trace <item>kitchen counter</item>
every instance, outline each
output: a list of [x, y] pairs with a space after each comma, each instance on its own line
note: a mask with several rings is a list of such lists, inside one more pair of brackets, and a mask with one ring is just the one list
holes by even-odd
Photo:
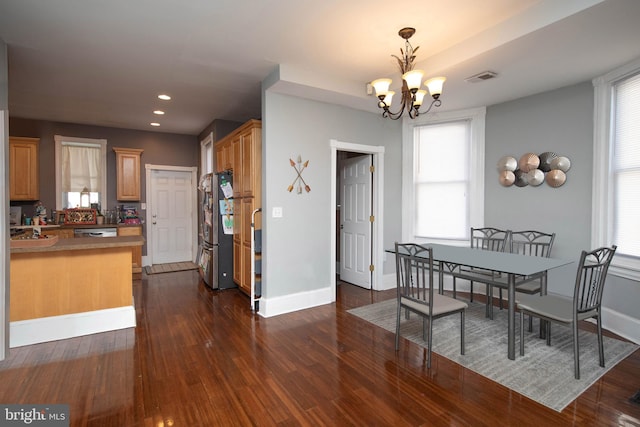
[[80, 250], [127, 247], [138, 246], [142, 246], [146, 240], [141, 236], [121, 236], [117, 237], [88, 237], [82, 238], [60, 239], [53, 246], [45, 247], [19, 248], [11, 248], [11, 254], [43, 252], [54, 252], [74, 250]]
[[10, 252], [10, 347], [27, 345], [131, 327], [135, 327], [136, 321], [132, 288], [132, 252], [144, 244], [143, 236], [121, 236], [117, 237], [97, 237], [60, 239], [51, 247], [12, 248]]

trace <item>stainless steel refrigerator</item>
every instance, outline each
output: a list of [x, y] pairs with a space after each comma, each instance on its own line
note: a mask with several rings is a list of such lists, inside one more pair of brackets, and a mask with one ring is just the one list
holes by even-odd
[[233, 213], [232, 182], [232, 175], [228, 172], [217, 174], [207, 174], [202, 177], [199, 184], [199, 201], [200, 211], [198, 263], [200, 274], [205, 284], [212, 289], [227, 289], [236, 287], [233, 281]]

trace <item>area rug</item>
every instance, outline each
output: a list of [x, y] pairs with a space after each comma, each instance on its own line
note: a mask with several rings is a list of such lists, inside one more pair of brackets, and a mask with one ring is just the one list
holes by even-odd
[[174, 272], [199, 269], [195, 263], [191, 262], [178, 262], [176, 263], [158, 264], [150, 266], [145, 266], [145, 273], [148, 275], [163, 273], [167, 273]]
[[[534, 323], [534, 332], [530, 333], [525, 327], [525, 356], [519, 356], [519, 315], [516, 319], [516, 360], [512, 361], [507, 358], [507, 310], [496, 310], [493, 321], [486, 318], [484, 304], [470, 303], [465, 318], [465, 355], [460, 355], [459, 315], [449, 316], [434, 320], [433, 352], [452, 360], [463, 366], [559, 412], [563, 409], [615, 365], [640, 347], [636, 345], [613, 338], [604, 337], [605, 367], [601, 368], [598, 363], [597, 334], [580, 330], [580, 381], [574, 378], [572, 331], [561, 325], [552, 325], [552, 339], [550, 347], [546, 345], [546, 341], [538, 338], [537, 323]], [[393, 299], [353, 309], [348, 312], [387, 330], [395, 334], [396, 310], [396, 300]], [[403, 313], [401, 317], [401, 336], [425, 347], [426, 343], [422, 338], [422, 319], [414, 314], [407, 321]]]

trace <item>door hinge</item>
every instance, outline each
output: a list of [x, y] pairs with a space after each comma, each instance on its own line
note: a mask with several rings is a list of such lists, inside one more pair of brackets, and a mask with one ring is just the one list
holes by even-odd
[[374, 271], [374, 266], [372, 263], [369, 267], [369, 271], [372, 272]]
[[375, 219], [374, 215], [371, 215], [370, 218], [370, 222], [374, 222], [375, 220]]
[[375, 172], [375, 167], [374, 165], [370, 165], [370, 171], [371, 173]]

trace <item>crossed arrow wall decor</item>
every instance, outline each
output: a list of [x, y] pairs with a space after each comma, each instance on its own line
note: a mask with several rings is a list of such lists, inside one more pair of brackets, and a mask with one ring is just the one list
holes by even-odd
[[295, 187], [298, 194], [302, 194], [302, 184], [304, 184], [304, 188], [306, 192], [310, 192], [311, 190], [310, 186], [306, 183], [302, 176], [302, 172], [306, 169], [309, 163], [309, 159], [302, 164], [301, 156], [298, 156], [297, 163], [290, 159], [289, 159], [291, 167], [295, 170], [297, 175], [293, 182], [288, 186], [287, 191], [291, 192]]

